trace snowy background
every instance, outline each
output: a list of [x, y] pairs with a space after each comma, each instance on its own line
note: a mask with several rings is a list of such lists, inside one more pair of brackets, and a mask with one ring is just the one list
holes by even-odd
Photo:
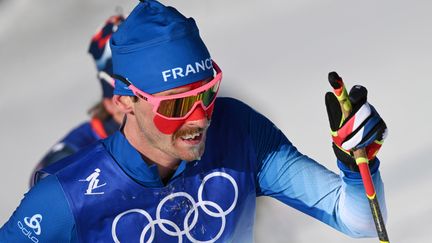
[[[279, 126], [299, 149], [333, 170], [337, 171], [330, 143], [329, 131], [324, 102], [324, 93], [330, 89], [327, 80], [327, 72], [336, 70], [349, 85], [360, 83], [369, 89], [370, 101], [377, 108], [388, 124], [390, 133], [379, 156], [382, 161], [381, 172], [385, 183], [389, 218], [387, 228], [391, 242], [431, 242], [432, 190], [431, 168], [432, 136], [429, 126], [431, 118], [432, 56], [432, 1], [383, 0], [379, 1], [315, 0], [250, 0], [162, 1], [173, 4], [187, 16], [194, 16], [200, 28], [202, 36], [214, 58], [224, 71], [222, 94], [242, 99], [266, 115]], [[91, 35], [119, 5], [127, 15], [138, 1], [126, 0], [0, 0], [0, 145], [1, 163], [0, 190], [0, 226], [7, 220], [26, 191], [32, 168], [53, 143], [73, 127], [87, 118], [86, 110], [96, 102], [100, 96], [94, 65], [90, 56], [86, 53]], [[272, 199], [260, 198], [256, 226], [256, 242], [379, 242], [375, 239], [350, 239], [329, 227]]]

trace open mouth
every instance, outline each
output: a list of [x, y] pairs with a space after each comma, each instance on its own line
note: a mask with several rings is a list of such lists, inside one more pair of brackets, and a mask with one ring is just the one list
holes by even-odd
[[196, 133], [191, 133], [180, 136], [180, 139], [185, 142], [191, 144], [197, 144], [202, 141], [203, 133], [201, 132], [194, 132]]

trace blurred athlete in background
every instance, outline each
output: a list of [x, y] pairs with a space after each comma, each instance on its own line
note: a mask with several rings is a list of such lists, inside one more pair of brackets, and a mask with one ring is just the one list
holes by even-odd
[[100, 82], [102, 90], [102, 95], [101, 100], [88, 111], [91, 119], [81, 124], [69, 132], [66, 136], [56, 143], [37, 165], [33, 171], [31, 176], [30, 183], [31, 187], [42, 178], [35, 172], [61, 159], [74, 153], [100, 139], [104, 138], [118, 130], [119, 126], [124, 115], [115, 107], [112, 100], [113, 94], [114, 81], [111, 77], [112, 73], [112, 61], [109, 40], [111, 36], [117, 29], [124, 19], [123, 15], [116, 15], [111, 17], [107, 20], [102, 28], [98, 30], [92, 38], [88, 51], [92, 56], [96, 65], [98, 73], [98, 78]]

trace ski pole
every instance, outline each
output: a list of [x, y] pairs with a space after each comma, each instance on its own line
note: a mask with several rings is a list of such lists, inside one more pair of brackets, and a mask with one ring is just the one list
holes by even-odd
[[[365, 190], [369, 203], [380, 243], [389, 243], [389, 241], [381, 211], [376, 194], [368, 163], [369, 163], [366, 151], [363, 147], [362, 149], [353, 150], [353, 154], [357, 165], [358, 165], [361, 176]], [[328, 78], [330, 83], [338, 100], [341, 107], [344, 118], [345, 120], [351, 112], [352, 108], [347, 91], [343, 82], [342, 78], [335, 72], [330, 72]]]

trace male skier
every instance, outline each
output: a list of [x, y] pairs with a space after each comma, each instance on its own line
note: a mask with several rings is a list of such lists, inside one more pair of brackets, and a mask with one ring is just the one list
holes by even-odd
[[112, 72], [111, 50], [109, 44], [109, 39], [124, 19], [122, 15], [116, 15], [111, 17], [107, 20], [102, 28], [98, 30], [92, 38], [88, 51], [92, 56], [95, 62], [98, 72], [98, 78], [101, 84], [102, 92], [101, 100], [94, 106], [90, 110], [91, 119], [81, 124], [72, 130], [63, 138], [55, 144], [36, 166], [31, 175], [30, 184], [31, 187], [41, 179], [42, 174], [36, 172], [55, 162], [76, 152], [100, 139], [106, 138], [109, 135], [117, 131], [124, 115], [117, 109], [112, 100], [114, 81], [111, 76]]
[[[116, 82], [113, 99], [126, 118], [120, 130], [107, 138], [45, 169], [47, 176], [28, 192], [13, 215], [0, 230], [0, 242], [220, 242], [253, 242], [256, 196], [271, 196], [353, 237], [376, 237], [374, 225], [359, 174], [350, 167], [353, 159], [342, 147], [335, 146], [341, 171], [339, 176], [298, 151], [278, 128], [262, 115], [245, 104], [232, 98], [216, 98], [223, 72], [212, 59], [200, 36], [194, 20], [183, 16], [174, 8], [165, 6], [154, 0], [142, 0], [111, 38], [114, 75]], [[353, 147], [369, 147], [377, 138], [381, 139], [386, 126], [378, 114], [364, 101], [360, 109], [354, 109], [356, 128], [349, 136], [364, 135]], [[385, 209], [383, 186], [378, 169], [378, 158], [370, 157], [373, 162], [370, 168], [382, 208]], [[97, 170], [98, 185], [97, 194], [88, 195], [89, 182], [82, 179], [92, 175]]]

